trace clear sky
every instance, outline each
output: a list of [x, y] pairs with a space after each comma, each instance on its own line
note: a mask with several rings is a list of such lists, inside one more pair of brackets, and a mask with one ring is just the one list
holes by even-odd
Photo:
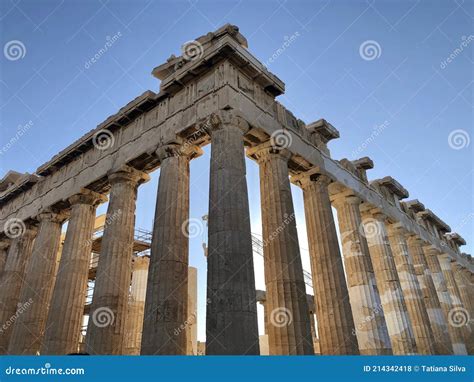
[[[325, 118], [340, 131], [341, 138], [329, 144], [334, 159], [370, 156], [376, 167], [369, 172], [369, 180], [391, 175], [410, 191], [410, 198], [418, 198], [469, 242], [462, 250], [472, 253], [474, 211], [473, 204], [473, 132], [473, 1], [250, 1], [60, 1], [2, 0], [0, 6], [2, 53], [1, 57], [0, 176], [11, 170], [33, 173], [42, 164], [145, 90], [158, 91], [159, 84], [150, 71], [173, 54], [180, 54], [180, 45], [227, 23], [237, 24], [249, 43], [249, 50], [286, 84], [286, 93], [278, 99], [306, 123]], [[191, 218], [200, 219], [207, 211], [209, 150], [206, 146], [205, 155], [192, 162]], [[206, 265], [201, 246], [206, 234], [203, 228], [191, 241], [190, 263], [199, 268], [199, 338], [204, 338], [205, 277]], [[151, 229], [159, 172], [155, 171], [150, 182], [139, 188], [136, 226]], [[253, 232], [261, 232], [258, 168], [255, 163], [247, 161], [248, 179]], [[294, 188], [295, 209], [305, 268], [309, 270], [306, 235], [301, 191]], [[256, 262], [257, 288], [263, 289], [261, 259]], [[108, 41], [112, 46], [94, 63], [89, 62]], [[105, 212], [107, 206], [101, 206], [98, 212]]]

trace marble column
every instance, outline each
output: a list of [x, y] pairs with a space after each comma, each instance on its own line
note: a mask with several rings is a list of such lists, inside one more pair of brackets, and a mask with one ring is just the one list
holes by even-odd
[[471, 332], [469, 325], [469, 314], [462, 301], [460, 293], [456, 282], [454, 276], [451, 265], [452, 258], [448, 255], [443, 253], [438, 256], [441, 269], [445, 279], [451, 302], [451, 307], [448, 318], [448, 324], [457, 328], [462, 334], [464, 342], [466, 346], [466, 352], [470, 340]]
[[467, 323], [469, 332], [469, 339], [466, 344], [468, 353], [470, 355], [474, 354], [474, 305], [472, 292], [473, 293], [471, 281], [471, 272], [455, 261], [451, 263], [453, 275], [459, 291], [459, 293], [464, 310], [459, 312], [459, 318], [461, 323], [464, 319]]
[[249, 152], [257, 158], [260, 170], [260, 185], [263, 238], [264, 264], [266, 291], [266, 306], [268, 314], [268, 334], [270, 355], [291, 355], [314, 354], [309, 312], [307, 300], [293, 204], [288, 171], [288, 162], [292, 154], [287, 150], [265, 144]]
[[310, 255], [314, 295], [320, 346], [321, 355], [340, 355], [359, 354], [357, 340], [353, 334], [355, 330], [341, 255], [329, 196], [328, 187], [331, 179], [325, 175], [317, 174], [303, 178], [297, 180], [303, 190], [306, 222]]
[[359, 208], [361, 199], [353, 195], [339, 195], [334, 199], [333, 204], [337, 211], [339, 225], [350, 301], [355, 327], [354, 334], [357, 338], [360, 355], [385, 355], [392, 354], [391, 346], [380, 298], [376, 284], [372, 264], [366, 239], [359, 228], [361, 224], [361, 217]]
[[467, 355], [467, 350], [464, 342], [463, 335], [459, 328], [452, 325], [449, 323], [450, 312], [452, 308], [452, 304], [450, 294], [448, 290], [446, 281], [441, 268], [438, 257], [439, 251], [430, 245], [423, 247], [426, 261], [431, 272], [433, 280], [436, 290], [442, 311], [443, 309], [444, 316], [448, 325], [448, 329], [453, 349], [454, 354], [459, 355]]
[[197, 268], [193, 267], [188, 267], [188, 296], [187, 317], [186, 330], [187, 344], [186, 355], [197, 355], [197, 288]]
[[243, 355], [259, 355], [259, 346], [254, 271], [245, 163], [243, 135], [249, 127], [242, 119], [223, 114], [221, 121], [218, 117], [211, 119], [209, 130], [211, 141], [210, 184], [209, 195], [207, 297], [206, 330], [206, 355], [230, 354]]
[[145, 305], [145, 301], [150, 258], [147, 256], [134, 256], [132, 268], [132, 277], [130, 291], [130, 295], [126, 325], [126, 340], [124, 353], [128, 355], [139, 355], [141, 350], [143, 324]]
[[57, 276], [50, 305], [43, 344], [41, 350], [41, 354], [52, 354], [59, 355], [63, 354], [77, 353], [78, 349], [84, 309], [92, 244], [92, 234], [94, 225], [96, 208], [98, 204], [106, 201], [106, 197], [85, 189], [80, 193], [68, 198], [71, 206], [71, 216], [69, 220]]
[[422, 246], [423, 242], [417, 235], [407, 234], [407, 241], [409, 252], [412, 257], [414, 268], [422, 293], [433, 335], [435, 353], [441, 355], [448, 355], [453, 353], [453, 349], [448, 330], [447, 322], [440, 304], [431, 273], [425, 258]]
[[39, 353], [43, 339], [51, 296], [54, 284], [56, 264], [60, 242], [62, 222], [67, 218], [66, 214], [47, 209], [38, 216], [39, 224], [38, 233], [33, 248], [31, 257], [26, 267], [24, 282], [20, 293], [19, 302], [24, 304], [31, 302], [28, 308], [16, 320], [11, 337], [8, 352], [12, 354], [34, 355]]
[[198, 148], [185, 153], [179, 145], [171, 144], [160, 147], [156, 152], [161, 164], [151, 249], [150, 267], [148, 275], [147, 293], [143, 329], [144, 334], [141, 349], [141, 354], [148, 355], [186, 355], [186, 331], [182, 329], [187, 319], [188, 267], [188, 257], [189, 235], [187, 231], [189, 222], [189, 162], [194, 153], [200, 152]]
[[8, 253], [8, 249], [10, 245], [10, 239], [4, 238], [0, 240], [0, 279], [4, 270], [6, 263]]
[[269, 322], [268, 321], [268, 313], [266, 303], [266, 291], [258, 290], [257, 289], [256, 294], [257, 302], [263, 307], [264, 325], [264, 334], [267, 335], [269, 330], [268, 327]]
[[29, 306], [30, 302], [27, 305], [19, 303], [20, 292], [25, 278], [25, 268], [31, 256], [34, 239], [36, 235], [36, 228], [28, 224], [21, 234], [12, 239], [8, 252], [7, 259], [3, 272], [0, 276], [0, 354], [8, 354], [8, 349], [14, 324], [20, 314]]
[[409, 252], [406, 240], [406, 230], [398, 223], [388, 225], [388, 235], [399, 280], [411, 324], [418, 354], [428, 355], [435, 354], [435, 348], [433, 334], [423, 296], [414, 267], [413, 261]]
[[131, 268], [134, 238], [135, 215], [137, 191], [139, 184], [149, 179], [148, 175], [129, 167], [125, 167], [112, 173], [108, 177], [111, 187], [106, 221], [98, 264], [91, 309], [86, 336], [86, 351], [90, 354], [101, 354], [116, 355], [123, 354], [124, 350], [125, 329], [131, 273]]
[[378, 211], [371, 211], [363, 215], [363, 224], [359, 227], [363, 231], [368, 243], [370, 256], [372, 261], [376, 281], [380, 296], [394, 355], [409, 355], [416, 354], [417, 350], [406, 305], [404, 299], [393, 256], [390, 246], [385, 226], [386, 216]]

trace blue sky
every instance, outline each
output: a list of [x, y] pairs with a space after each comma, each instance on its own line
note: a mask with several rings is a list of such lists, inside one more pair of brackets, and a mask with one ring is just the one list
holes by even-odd
[[[368, 173], [370, 179], [391, 175], [410, 191], [410, 198], [417, 198], [437, 214], [469, 242], [462, 250], [471, 254], [474, 213], [472, 189], [473, 175], [472, 127], [473, 123], [473, 2], [463, 1], [249, 1], [4, 1], [0, 2], [2, 54], [1, 58], [0, 171], [2, 177], [9, 169], [32, 173], [42, 164], [145, 90], [158, 91], [159, 84], [150, 71], [173, 54], [179, 55], [181, 45], [228, 22], [238, 25], [242, 34], [247, 37], [250, 51], [286, 84], [286, 93], [278, 99], [306, 123], [325, 118], [340, 131], [341, 138], [330, 143], [332, 158], [370, 156], [376, 167]], [[205, 155], [192, 162], [191, 218], [198, 218], [207, 213], [209, 147], [205, 147]], [[159, 171], [153, 173], [151, 181], [140, 188], [137, 209], [137, 227], [151, 228]], [[247, 167], [253, 232], [261, 232], [260, 219], [258, 167], [248, 160]], [[199, 267], [200, 314], [204, 309], [205, 265], [201, 244], [206, 233], [191, 239], [190, 264]], [[301, 246], [307, 248], [301, 190], [294, 188], [294, 199]], [[111, 39], [115, 40], [109, 50], [90, 66], [86, 63]], [[7, 49], [11, 41], [21, 41], [20, 56]], [[204, 338], [204, 319], [200, 315], [199, 336]], [[369, 143], [365, 143], [382, 124], [384, 129]], [[303, 264], [309, 270], [309, 262], [303, 249]], [[261, 260], [257, 260], [257, 273], [262, 274]], [[263, 288], [261, 277], [257, 277], [257, 287]], [[283, 53], [275, 53], [285, 45]], [[98, 212], [105, 212], [105, 205]]]

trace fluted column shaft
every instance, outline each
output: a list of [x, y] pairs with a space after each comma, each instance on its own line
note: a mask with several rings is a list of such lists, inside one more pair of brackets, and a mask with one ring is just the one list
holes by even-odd
[[451, 298], [447, 286], [446, 281], [441, 268], [438, 257], [439, 251], [430, 246], [423, 247], [426, 261], [431, 272], [433, 281], [436, 289], [441, 308], [442, 309], [446, 320], [454, 354], [461, 355], [467, 354], [467, 350], [464, 341], [462, 333], [458, 328], [450, 324], [449, 319], [452, 306]]
[[125, 323], [128, 306], [129, 291], [131, 276], [131, 266], [133, 249], [135, 216], [137, 189], [139, 184], [149, 178], [146, 174], [128, 167], [108, 175], [111, 186], [110, 199], [107, 211], [107, 219], [102, 240], [102, 245], [97, 268], [97, 274], [94, 288], [91, 312], [89, 319], [86, 337], [86, 351], [90, 354], [124, 354]]
[[96, 207], [100, 202], [104, 202], [107, 198], [85, 189], [82, 193], [73, 196], [69, 199], [71, 206], [71, 216], [68, 224], [57, 276], [50, 305], [43, 344], [41, 350], [41, 354], [54, 354], [58, 355], [76, 353], [78, 348], [83, 317], [85, 296], [87, 288], [88, 276], [92, 244], [92, 233], [94, 225]]
[[58, 252], [61, 234], [61, 227], [66, 215], [47, 210], [39, 215], [39, 230], [33, 248], [31, 257], [26, 267], [25, 277], [18, 302], [25, 303], [32, 301], [30, 305], [17, 319], [12, 333], [8, 353], [13, 354], [35, 355], [39, 353], [43, 339], [51, 296], [54, 283]]
[[385, 226], [385, 216], [381, 213], [377, 212], [373, 213], [368, 212], [364, 216], [362, 228], [368, 243], [370, 256], [373, 264], [375, 277], [380, 296], [394, 355], [416, 354], [416, 346], [406, 305], [404, 299], [393, 256], [390, 246]]
[[409, 252], [412, 257], [414, 268], [421, 290], [432, 330], [435, 350], [435, 354], [453, 354], [452, 344], [449, 335], [446, 319], [440, 305], [438, 297], [431, 273], [425, 258], [422, 246], [422, 240], [415, 235], [409, 235], [407, 241]]
[[427, 310], [424, 301], [423, 296], [414, 267], [405, 237], [406, 232], [401, 226], [394, 224], [388, 225], [388, 234], [395, 264], [403, 295], [406, 305], [412, 328], [418, 354], [423, 354], [428, 355], [435, 354], [435, 348], [433, 336]]
[[259, 301], [259, 302], [263, 308], [264, 316], [264, 334], [267, 335], [268, 335], [269, 330], [268, 325], [269, 325], [268, 314], [266, 303], [266, 301], [264, 300]]
[[288, 171], [288, 162], [290, 155], [289, 151], [265, 146], [255, 153], [259, 162], [260, 174], [260, 184], [265, 274], [266, 294], [266, 306], [269, 317], [268, 326], [269, 349], [270, 355], [283, 355], [314, 354], [308, 305], [306, 294], [303, 271], [297, 234], [296, 224]]
[[142, 333], [144, 317], [145, 301], [150, 260], [148, 256], [142, 256], [140, 257], [135, 257], [132, 268], [132, 276], [126, 326], [126, 340], [124, 353], [128, 355], [139, 355], [143, 336]]
[[[19, 314], [24, 312], [23, 306], [25, 302], [20, 306], [19, 301], [20, 292], [25, 278], [25, 268], [31, 256], [36, 229], [26, 225], [24, 230], [18, 233], [12, 240], [8, 251], [7, 260], [3, 272], [0, 277], [0, 354], [8, 354], [8, 349], [14, 324]], [[29, 306], [30, 302], [26, 302], [25, 309]]]
[[189, 163], [190, 157], [181, 152], [179, 145], [167, 145], [156, 150], [161, 163], [151, 251], [150, 267], [148, 277], [146, 304], [144, 319], [144, 333], [141, 353], [151, 355], [186, 355], [186, 331], [181, 329], [187, 319], [188, 256], [189, 236], [187, 232], [189, 221]]
[[357, 196], [339, 196], [333, 202], [337, 210], [347, 281], [348, 288], [355, 328], [354, 336], [356, 334], [360, 355], [375, 355], [392, 354], [391, 346], [380, 298], [375, 281], [374, 273], [366, 239], [360, 230], [361, 218], [359, 207], [361, 201]]
[[450, 296], [451, 303], [451, 307], [448, 318], [448, 324], [457, 328], [461, 332], [466, 349], [467, 350], [470, 339], [471, 333], [467, 318], [468, 312], [464, 306], [457, 284], [455, 280], [451, 265], [451, 257], [446, 254], [442, 254], [438, 257], [441, 269], [446, 281], [446, 285]]
[[3, 240], [0, 240], [0, 278], [5, 268], [7, 256], [8, 254], [8, 249], [10, 245], [10, 240], [5, 239], [1, 239]]
[[459, 313], [459, 318], [460, 322], [465, 321], [468, 327], [469, 338], [466, 344], [468, 352], [470, 355], [474, 354], [474, 312], [473, 293], [471, 281], [470, 279], [472, 276], [471, 272], [456, 262], [452, 262], [451, 264], [453, 275], [459, 291], [459, 293], [464, 310]]
[[214, 122], [209, 132], [211, 136], [211, 150], [209, 204], [207, 293], [206, 332], [206, 355], [232, 354], [241, 355], [259, 355], [259, 346], [255, 283], [245, 163], [243, 133], [248, 127], [244, 122], [230, 116], [228, 120]]
[[324, 175], [303, 179], [299, 182], [303, 189], [306, 222], [310, 255], [315, 305], [318, 319], [318, 329], [321, 354], [326, 355], [358, 354], [357, 341], [353, 334], [355, 329], [350, 304], [349, 297], [337, 235], [328, 190], [330, 179]]

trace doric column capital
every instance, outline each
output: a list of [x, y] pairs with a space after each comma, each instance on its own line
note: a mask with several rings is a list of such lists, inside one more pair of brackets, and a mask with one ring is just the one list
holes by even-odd
[[424, 240], [422, 239], [416, 234], [410, 231], [407, 231], [407, 241], [412, 244], [422, 246], [425, 244]]
[[156, 155], [161, 162], [171, 157], [175, 157], [179, 156], [187, 158], [190, 160], [202, 155], [203, 152], [201, 148], [195, 145], [189, 144], [186, 142], [181, 143], [171, 143], [160, 146], [155, 152]]
[[266, 291], [260, 290], [256, 290], [256, 301], [264, 305], [266, 301]]
[[107, 201], [107, 197], [103, 194], [97, 193], [88, 189], [82, 189], [80, 192], [70, 197], [68, 200], [71, 206], [79, 204], [83, 204], [96, 206]]
[[424, 251], [429, 255], [433, 255], [437, 256], [440, 255], [440, 251], [437, 248], [430, 244], [425, 244], [423, 247]]
[[449, 261], [449, 263], [453, 262], [453, 264], [457, 260], [448, 254], [444, 252], [438, 251], [439, 257], [448, 261]]
[[335, 207], [336, 207], [342, 204], [346, 204], [355, 205], [359, 206], [362, 202], [361, 198], [353, 194], [348, 195], [346, 194], [340, 194], [342, 195], [337, 195], [332, 198], [332, 202]]
[[111, 171], [108, 175], [108, 177], [110, 184], [125, 182], [129, 182], [138, 185], [147, 182], [150, 178], [148, 174], [144, 172], [137, 170], [132, 167], [128, 166], [124, 166], [114, 171]]
[[291, 152], [285, 148], [273, 145], [271, 141], [267, 141], [267, 142], [247, 150], [247, 154], [252, 157], [256, 159], [258, 163], [265, 161], [273, 159], [281, 159], [287, 162], [291, 157]]
[[199, 127], [201, 129], [206, 131], [210, 135], [212, 135], [212, 132], [218, 130], [226, 128], [238, 128], [244, 134], [250, 129], [249, 125], [239, 114], [236, 110], [231, 109], [229, 110], [220, 110], [217, 112], [211, 114]]
[[57, 211], [54, 209], [50, 207], [43, 209], [37, 216], [37, 219], [39, 222], [48, 221], [55, 223], [63, 223], [69, 216], [69, 212], [67, 211]]
[[149, 268], [150, 258], [149, 256], [135, 256], [133, 257], [132, 266], [132, 270], [135, 271], [142, 270], [146, 270]]
[[295, 184], [299, 186], [303, 189], [305, 189], [310, 186], [314, 185], [318, 187], [323, 187], [327, 188], [332, 181], [332, 179], [327, 175], [321, 173], [308, 171], [308, 172], [296, 175], [297, 176], [292, 176], [291, 181]]
[[406, 228], [399, 222], [395, 222], [397, 223], [393, 223], [387, 224], [387, 231], [389, 235], [389, 236], [394, 235], [401, 235], [407, 237], [408, 237], [408, 232]]
[[366, 218], [372, 218], [380, 222], [385, 223], [388, 221], [388, 217], [383, 211], [378, 208], [369, 208], [362, 212], [363, 217]]
[[166, 159], [172, 157], [176, 157], [180, 155], [180, 149], [181, 145], [179, 144], [166, 144], [157, 148], [156, 152], [155, 150], [156, 155], [160, 161], [161, 162], [162, 162]]

